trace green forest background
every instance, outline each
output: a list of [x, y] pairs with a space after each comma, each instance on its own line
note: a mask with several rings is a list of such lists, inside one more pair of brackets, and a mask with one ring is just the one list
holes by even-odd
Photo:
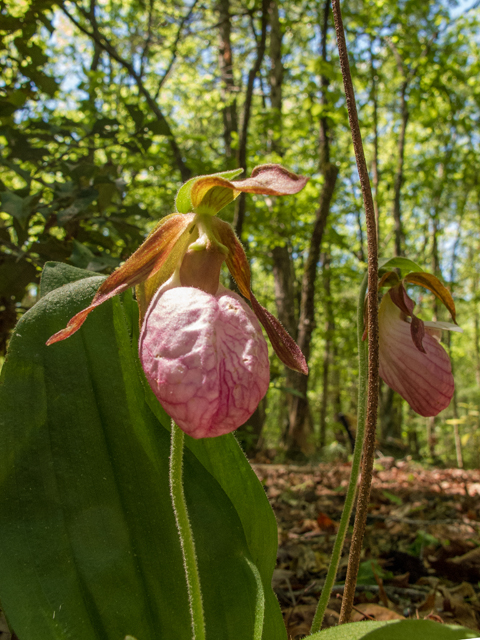
[[[101, 0], [62, 3], [51, 0], [0, 0], [0, 167], [0, 365], [17, 318], [37, 301], [40, 272], [46, 261], [60, 261], [107, 275], [136, 249], [160, 218], [173, 212], [176, 191], [189, 177], [243, 166], [248, 174], [257, 164], [278, 163], [311, 179], [300, 195], [284, 198], [243, 195], [221, 215], [233, 223], [246, 248], [253, 272], [253, 288], [261, 303], [278, 316], [306, 354], [311, 372], [308, 378], [286, 371], [272, 352], [270, 391], [247, 425], [237, 432], [248, 452], [259, 460], [316, 457], [327, 461], [348, 456], [351, 444], [340, 417], [354, 429], [357, 397], [356, 298], [366, 265], [366, 243], [361, 195], [351, 141], [329, 2], [312, 0], [199, 1]], [[443, 280], [454, 295], [462, 332], [445, 335], [444, 345], [451, 355], [457, 390], [449, 408], [436, 418], [418, 418], [399, 396], [381, 384], [378, 447], [382, 453], [421, 458], [439, 464], [471, 467], [480, 465], [479, 171], [479, 2], [346, 0], [342, 5], [353, 76], [377, 216], [380, 257], [406, 256]], [[449, 319], [433, 297], [418, 289], [412, 292], [422, 319]]]

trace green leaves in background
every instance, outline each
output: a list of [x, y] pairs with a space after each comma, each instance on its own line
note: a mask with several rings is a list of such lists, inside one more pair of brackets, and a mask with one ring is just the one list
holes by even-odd
[[[191, 640], [190, 619], [182, 558], [169, 495], [168, 478], [169, 433], [167, 417], [143, 381], [132, 336], [137, 329], [136, 307], [130, 294], [107, 303], [94, 312], [78, 334], [58, 345], [46, 347], [44, 341], [90, 301], [103, 278], [65, 265], [48, 264], [41, 283], [42, 298], [20, 321], [12, 338], [0, 385], [0, 437], [3, 461], [0, 473], [0, 597], [9, 622], [20, 640], [44, 640], [78, 638], [85, 640], [123, 640], [128, 634], [143, 640], [163, 638]], [[266, 594], [264, 639], [280, 640], [286, 637], [280, 610], [270, 585], [276, 555], [277, 535], [274, 517], [262, 488], [232, 435], [203, 442], [190, 441], [185, 454], [185, 491], [195, 538], [204, 597], [207, 633], [210, 639], [252, 640], [257, 588], [248, 560], [258, 567]]]
[[307, 637], [305, 640], [403, 640], [407, 639], [412, 640], [464, 640], [476, 638], [476, 632], [466, 628], [450, 625], [446, 625], [427, 620], [397, 620], [393, 621], [367, 621], [347, 624], [325, 630]]

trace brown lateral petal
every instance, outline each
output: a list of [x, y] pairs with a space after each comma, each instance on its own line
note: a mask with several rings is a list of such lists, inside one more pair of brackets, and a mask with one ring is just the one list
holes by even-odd
[[68, 323], [66, 328], [56, 333], [47, 342], [47, 346], [69, 337], [79, 329], [90, 312], [95, 308], [112, 297], [121, 293], [127, 289], [151, 278], [162, 269], [179, 239], [193, 220], [194, 215], [173, 214], [163, 219], [159, 225], [148, 237], [135, 253], [121, 266], [117, 269], [103, 282], [93, 299], [91, 305], [74, 316]]
[[267, 164], [255, 168], [248, 179], [237, 181], [230, 181], [217, 175], [207, 176], [195, 180], [191, 188], [190, 195], [191, 202], [195, 212], [215, 214], [237, 197], [242, 192], [270, 195], [289, 195], [297, 193], [307, 184], [308, 178], [293, 173], [278, 164]]
[[244, 180], [231, 182], [234, 188], [240, 191], [250, 193], [256, 193], [270, 195], [290, 195], [295, 194], [302, 190], [308, 181], [308, 177], [301, 176], [289, 171], [279, 164], [268, 164], [258, 166], [253, 170], [250, 178]]
[[251, 280], [250, 267], [245, 252], [232, 227], [227, 223], [215, 217], [212, 226], [218, 240], [228, 248], [229, 252], [226, 258], [227, 267], [234, 278], [241, 293], [245, 297], [250, 301], [251, 293], [250, 284]]
[[308, 375], [308, 366], [304, 356], [297, 344], [277, 319], [271, 313], [258, 303], [252, 292], [250, 300], [255, 314], [263, 326], [277, 355], [284, 364], [293, 370]]
[[227, 267], [234, 278], [241, 292], [251, 303], [254, 312], [264, 328], [277, 355], [284, 364], [294, 370], [304, 374], [308, 374], [308, 367], [305, 359], [299, 347], [277, 319], [258, 303], [250, 288], [250, 269], [246, 255], [241, 244], [230, 225], [216, 218], [213, 227], [221, 243], [228, 247], [229, 253], [226, 260]]
[[413, 342], [416, 347], [420, 352], [425, 353], [423, 342], [425, 334], [425, 329], [423, 321], [414, 315], [413, 311], [415, 306], [414, 302], [408, 295], [402, 282], [396, 286], [392, 288], [387, 292], [395, 305], [403, 314], [410, 317], [411, 319], [410, 329]]
[[[189, 227], [180, 236], [170, 251], [161, 269], [156, 273], [145, 281], [136, 286], [137, 301], [139, 305], [140, 317], [140, 327], [143, 321], [143, 318], [150, 303], [159, 287], [163, 285], [173, 273], [180, 259], [187, 249], [189, 244], [197, 239], [198, 235], [198, 230], [194, 227]], [[193, 214], [190, 219], [193, 220]]]
[[456, 323], [456, 311], [454, 302], [451, 294], [448, 289], [444, 286], [436, 276], [425, 272], [411, 272], [403, 279], [412, 284], [421, 286], [429, 290], [437, 296], [444, 304], [449, 311], [454, 322]]
[[412, 339], [417, 349], [423, 353], [426, 353], [425, 349], [423, 345], [423, 341], [425, 334], [425, 327], [423, 321], [416, 316], [412, 315], [411, 328], [411, 333]]
[[391, 288], [388, 292], [391, 298], [394, 303], [405, 315], [409, 316], [413, 316], [413, 311], [415, 304], [409, 297], [402, 283], [401, 283], [396, 286]]

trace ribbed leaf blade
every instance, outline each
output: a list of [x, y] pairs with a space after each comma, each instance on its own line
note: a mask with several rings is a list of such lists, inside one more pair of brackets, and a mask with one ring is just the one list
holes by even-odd
[[[20, 640], [44, 640], [73, 638], [111, 640], [131, 635], [141, 640], [168, 638], [192, 640], [182, 559], [171, 507], [168, 480], [169, 427], [163, 411], [152, 411], [129, 332], [135, 330], [134, 305], [127, 296], [123, 306], [118, 298], [95, 310], [78, 334], [63, 342], [46, 348], [45, 342], [70, 316], [88, 304], [103, 279], [69, 267], [56, 265], [56, 272], [45, 273], [42, 287], [43, 299], [22, 318], [12, 339], [0, 386], [0, 438], [4, 463], [0, 471], [0, 599], [10, 622]], [[232, 437], [221, 445], [210, 445], [197, 457], [187, 449], [185, 456], [186, 494], [198, 550], [200, 574], [204, 591], [207, 631], [213, 639], [251, 640], [254, 621], [256, 584], [245, 558], [257, 562], [266, 550], [268, 559], [259, 569], [268, 588], [264, 640], [285, 637], [279, 610], [269, 584], [276, 548], [276, 536], [272, 536], [272, 515], [261, 487]], [[225, 491], [211, 473], [226, 473], [215, 462], [225, 454], [236, 459], [242, 471], [239, 477], [251, 502], [242, 506], [241, 487]], [[86, 278], [47, 293], [50, 288], [77, 277]], [[269, 524], [263, 533], [252, 534], [252, 527], [263, 528], [263, 519]], [[210, 457], [208, 465], [201, 464], [202, 458]], [[231, 477], [224, 485], [236, 485]]]

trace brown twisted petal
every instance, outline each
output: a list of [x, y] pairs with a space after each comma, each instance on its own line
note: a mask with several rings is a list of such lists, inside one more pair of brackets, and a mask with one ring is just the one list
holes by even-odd
[[425, 334], [425, 329], [423, 321], [413, 314], [415, 304], [408, 295], [402, 283], [401, 283], [396, 286], [391, 288], [387, 293], [393, 302], [402, 313], [411, 318], [410, 329], [412, 339], [414, 344], [419, 351], [426, 354], [423, 342]]
[[214, 219], [213, 228], [218, 237], [219, 241], [230, 250], [226, 260], [227, 267], [234, 278], [242, 294], [250, 301], [255, 314], [263, 326], [277, 355], [286, 366], [300, 373], [308, 375], [308, 367], [305, 359], [299, 347], [276, 318], [258, 303], [250, 288], [251, 275], [248, 261], [243, 248], [230, 225], [218, 219]]
[[252, 172], [250, 178], [239, 181], [234, 181], [231, 183], [236, 190], [249, 193], [258, 193], [268, 195], [292, 195], [297, 193], [304, 188], [309, 179], [308, 177], [301, 176], [289, 171], [282, 166], [277, 164], [267, 164], [256, 167]]
[[[66, 339], [78, 330], [92, 310], [107, 300], [144, 281], [155, 276], [167, 263], [169, 257], [176, 244], [184, 233], [189, 233], [189, 226], [194, 218], [194, 214], [173, 214], [163, 219], [159, 225], [132, 256], [121, 266], [112, 273], [101, 285], [89, 306], [74, 316], [68, 323], [66, 328], [56, 333], [47, 341], [47, 345]], [[175, 269], [175, 264], [172, 265], [171, 272]]]
[[303, 177], [289, 171], [280, 165], [276, 164], [266, 164], [255, 168], [248, 179], [237, 181], [230, 181], [218, 176], [208, 176], [197, 180], [192, 187], [190, 195], [191, 201], [195, 211], [200, 207], [207, 209], [212, 208], [219, 210], [234, 199], [242, 192], [269, 195], [292, 195], [298, 193], [307, 183], [309, 177]]
[[442, 284], [436, 276], [425, 272], [411, 272], [403, 279], [409, 283], [421, 286], [431, 291], [435, 296], [441, 300], [449, 311], [454, 322], [456, 323], [456, 311], [454, 301], [452, 296], [448, 289]]

